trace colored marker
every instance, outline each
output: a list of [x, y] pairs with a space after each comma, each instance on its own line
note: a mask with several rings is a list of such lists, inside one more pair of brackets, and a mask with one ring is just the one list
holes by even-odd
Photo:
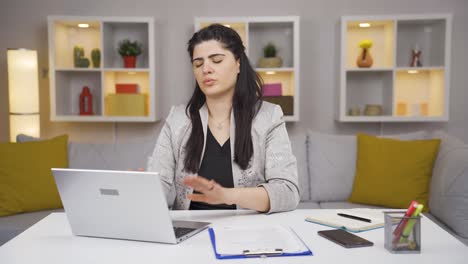
[[[404, 229], [401, 235], [400, 240], [399, 242], [401, 243], [405, 241], [409, 236], [412, 231], [413, 227], [416, 222], [416, 220], [414, 219], [409, 219], [409, 220], [404, 228]], [[411, 217], [418, 217], [421, 212], [424, 206], [421, 204], [419, 204]]]
[[408, 218], [412, 216], [412, 215], [415, 211], [418, 205], [418, 202], [416, 201], [412, 201], [406, 212], [404, 216], [399, 223], [395, 229], [393, 233], [395, 235], [393, 240], [393, 244], [396, 244], [399, 240], [402, 232], [408, 220]]

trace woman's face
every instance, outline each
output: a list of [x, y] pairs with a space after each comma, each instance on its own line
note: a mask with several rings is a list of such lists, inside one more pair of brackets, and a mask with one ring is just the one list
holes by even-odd
[[240, 70], [240, 64], [239, 60], [236, 60], [233, 53], [227, 49], [224, 48], [221, 42], [214, 40], [201, 42], [194, 47], [192, 63], [194, 75], [197, 82], [203, 93], [208, 97], [216, 97], [234, 94], [234, 90], [238, 74]]

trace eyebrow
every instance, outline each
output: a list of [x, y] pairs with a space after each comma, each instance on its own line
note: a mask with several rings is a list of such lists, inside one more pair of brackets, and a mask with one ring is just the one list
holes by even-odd
[[[212, 54], [207, 57], [210, 58], [218, 56], [225, 56], [225, 54], [215, 53], [217, 54]], [[199, 57], [197, 58], [192, 59], [192, 63], [193, 62], [197, 60], [203, 60], [203, 58]]]

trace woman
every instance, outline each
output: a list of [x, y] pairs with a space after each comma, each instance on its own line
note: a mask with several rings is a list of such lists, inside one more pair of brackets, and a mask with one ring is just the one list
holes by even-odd
[[196, 32], [187, 44], [196, 81], [194, 93], [186, 106], [173, 107], [160, 134], [153, 154], [149, 161], [148, 170], [159, 172], [167, 196], [174, 185], [176, 194], [173, 209], [225, 209], [246, 208], [269, 213], [295, 209], [299, 201], [299, 195], [296, 160], [292, 154], [281, 108], [276, 105], [261, 101], [261, 80], [252, 68], [245, 53], [241, 38], [234, 30], [219, 24], [215, 24]]

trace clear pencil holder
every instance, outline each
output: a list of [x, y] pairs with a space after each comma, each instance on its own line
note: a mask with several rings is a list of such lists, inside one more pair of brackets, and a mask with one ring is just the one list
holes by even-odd
[[404, 211], [393, 211], [391, 212], [384, 212], [385, 222], [384, 226], [385, 236], [384, 245], [386, 249], [392, 253], [420, 253], [421, 249], [421, 216], [413, 217], [406, 217]]

